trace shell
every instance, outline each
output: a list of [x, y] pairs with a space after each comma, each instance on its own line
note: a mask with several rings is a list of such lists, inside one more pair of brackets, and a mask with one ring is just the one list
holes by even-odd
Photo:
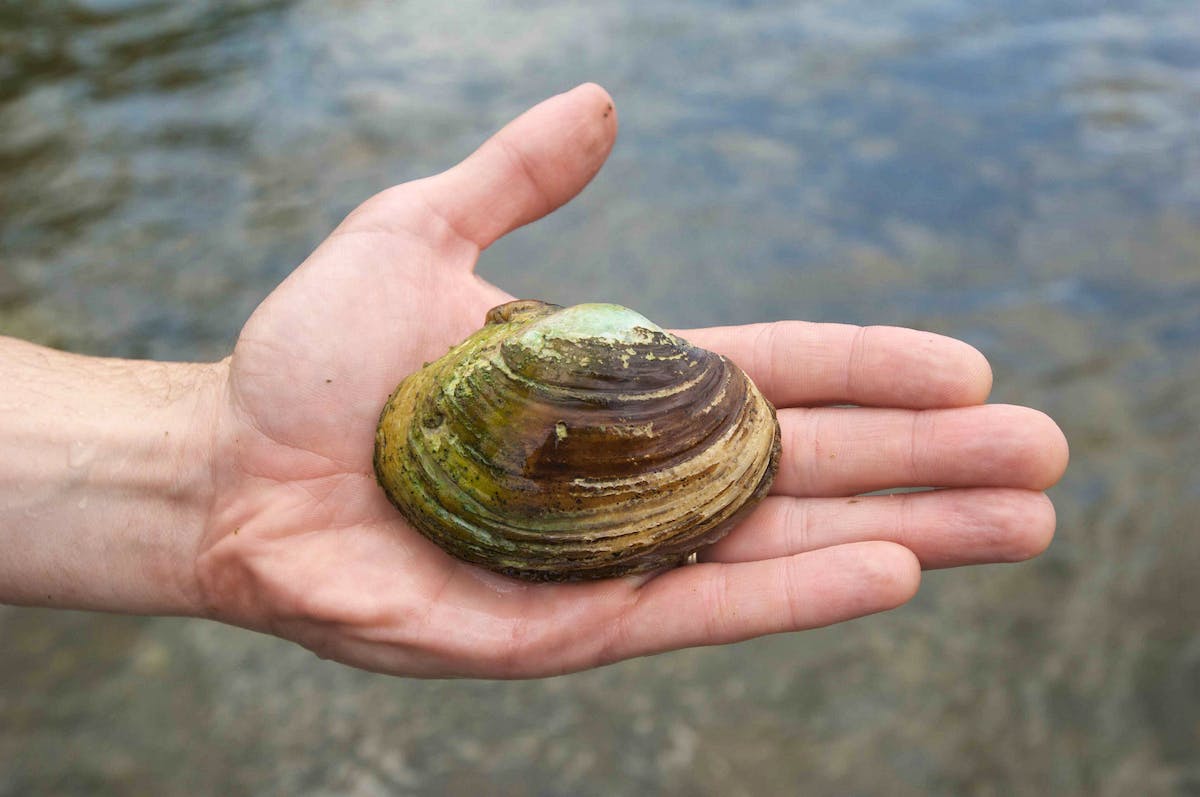
[[510, 576], [536, 581], [602, 578], [675, 566], [700, 547], [718, 539], [766, 495], [778, 466], [780, 443], [775, 410], [746, 375], [729, 360], [671, 335], [631, 310], [612, 304], [585, 304], [567, 308], [527, 299], [499, 306], [488, 313], [485, 326], [446, 355], [403, 380], [384, 407], [377, 430], [374, 462], [377, 478], [391, 501], [418, 530], [454, 556]]

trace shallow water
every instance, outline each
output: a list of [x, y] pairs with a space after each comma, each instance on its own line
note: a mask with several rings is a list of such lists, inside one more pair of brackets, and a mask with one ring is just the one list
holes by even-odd
[[629, 662], [598, 671], [532, 683], [416, 682], [357, 673], [282, 642], [207, 623], [0, 608], [0, 795], [42, 793], [778, 794], [797, 788], [809, 794], [1200, 794], [1200, 280], [1200, 19], [1193, 2], [753, 2], [558, 4], [503, 2], [129, 2], [0, 3], [0, 331], [87, 353], [166, 358], [222, 357], [251, 309], [354, 205], [379, 188], [449, 166], [524, 107], [586, 79], [604, 83], [621, 107], [622, 133], [605, 171], [574, 204], [485, 252], [480, 272], [518, 295], [628, 303], [661, 323], [682, 326], [792, 318], [913, 325], [964, 338], [984, 350], [996, 368], [995, 400], [1036, 405], [1058, 418], [1072, 443], [1072, 468], [1055, 492], [1060, 535], [1035, 563], [928, 574], [918, 599], [899, 611], [826, 630]]

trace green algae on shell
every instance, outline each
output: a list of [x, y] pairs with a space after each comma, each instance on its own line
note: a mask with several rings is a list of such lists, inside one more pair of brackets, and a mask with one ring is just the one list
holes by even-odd
[[415, 528], [455, 557], [510, 576], [536, 581], [602, 578], [671, 567], [725, 534], [766, 495], [779, 464], [779, 431], [774, 409], [742, 371], [725, 358], [671, 335], [632, 310], [612, 304], [584, 304], [567, 308], [525, 299], [491, 309], [484, 327], [441, 358], [403, 380], [384, 407], [377, 431], [374, 460], [376, 475], [387, 496]]

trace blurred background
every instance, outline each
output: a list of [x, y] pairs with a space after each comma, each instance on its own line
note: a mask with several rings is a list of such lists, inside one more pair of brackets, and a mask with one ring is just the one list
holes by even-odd
[[1056, 417], [1072, 442], [1072, 468], [1054, 493], [1060, 531], [1050, 551], [1032, 563], [927, 574], [921, 594], [902, 610], [828, 629], [721, 648], [685, 651], [540, 682], [426, 682], [374, 676], [322, 661], [294, 645], [206, 622], [0, 608], [0, 795], [73, 794], [929, 795], [1200, 795], [1200, 42], [1195, 0], [834, 0], [574, 3], [521, 0], [86, 2], [0, 0], [0, 331], [80, 353], [182, 359], [223, 357], [252, 308], [359, 201], [382, 187], [448, 167], [525, 107], [587, 79], [605, 84], [618, 103], [623, 130], [608, 166], [578, 201], [484, 253], [480, 272], [518, 296], [628, 303], [665, 325], [687, 326], [794, 318], [916, 326], [963, 338], [986, 352], [996, 369], [994, 400], [1034, 405]]

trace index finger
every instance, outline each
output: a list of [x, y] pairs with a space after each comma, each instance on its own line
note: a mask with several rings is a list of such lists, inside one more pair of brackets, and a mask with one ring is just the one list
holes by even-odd
[[990, 365], [980, 352], [963, 341], [933, 333], [897, 327], [783, 321], [779, 322], [687, 330], [677, 333], [694, 344], [729, 357], [750, 376], [772, 403], [779, 407], [839, 404], [920, 409], [967, 406], [985, 402], [993, 383]]

